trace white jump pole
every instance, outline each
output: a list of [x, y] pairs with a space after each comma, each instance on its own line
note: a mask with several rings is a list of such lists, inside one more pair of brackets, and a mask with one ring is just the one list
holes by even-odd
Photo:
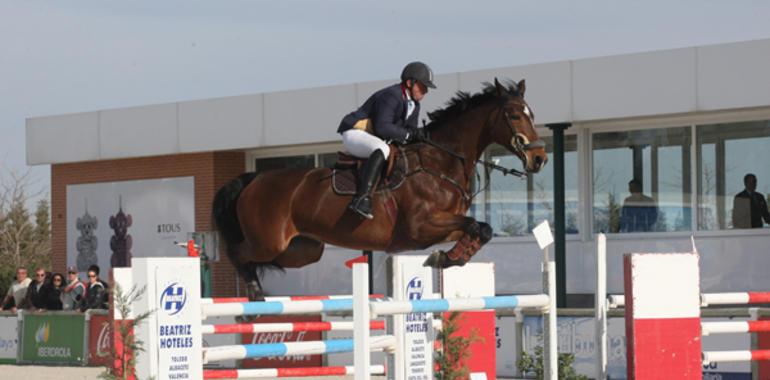
[[353, 313], [354, 325], [354, 376], [355, 380], [369, 380], [371, 376], [370, 371], [370, 349], [369, 345], [370, 335], [370, 317], [368, 263], [355, 263], [352, 268], [353, 272], [353, 308], [355, 312]]
[[606, 265], [606, 235], [602, 233], [597, 235], [596, 274], [595, 309], [595, 343], [597, 346], [598, 359], [596, 363], [596, 369], [597, 379], [605, 380], [607, 377], [607, 314]]
[[543, 326], [544, 338], [543, 336], [544, 352], [543, 362], [545, 380], [558, 380], [558, 376], [557, 315], [555, 262], [550, 259], [549, 246], [553, 244], [554, 239], [547, 219], [532, 230], [539, 246], [543, 251], [543, 261], [542, 265], [543, 277], [543, 291], [547, 293], [548, 297], [548, 304], [547, 311], [544, 316]]

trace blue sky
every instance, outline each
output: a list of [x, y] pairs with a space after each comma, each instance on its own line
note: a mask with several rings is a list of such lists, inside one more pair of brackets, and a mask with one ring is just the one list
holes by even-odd
[[[541, 2], [501, 1], [422, 1], [418, 2], [290, 1], [104, 1], [80, 0], [75, 2], [20, 0], [0, 0], [0, 160], [4, 168], [26, 171], [24, 125], [27, 117], [335, 84], [397, 77], [403, 64], [416, 58], [430, 63], [436, 73], [442, 73], [755, 39], [770, 37], [770, 1], [644, 1], [563, 1]], [[49, 188], [49, 166], [32, 167], [36, 187]]]

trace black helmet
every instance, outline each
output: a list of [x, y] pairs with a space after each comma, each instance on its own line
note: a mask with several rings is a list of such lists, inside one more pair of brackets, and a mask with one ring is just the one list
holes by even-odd
[[410, 63], [405, 66], [402, 72], [401, 77], [401, 81], [404, 82], [409, 79], [413, 79], [418, 81], [422, 83], [426, 86], [430, 88], [437, 88], [433, 82], [433, 73], [431, 69], [423, 62], [416, 61]]

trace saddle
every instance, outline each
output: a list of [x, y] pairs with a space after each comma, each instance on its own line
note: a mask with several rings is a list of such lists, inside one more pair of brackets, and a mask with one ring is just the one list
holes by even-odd
[[[357, 192], [357, 188], [359, 173], [367, 159], [365, 158], [359, 158], [342, 151], [338, 151], [337, 161], [333, 169], [332, 176], [332, 187], [336, 194], [341, 195], [355, 195]], [[401, 147], [394, 145], [390, 145], [390, 154], [378, 181], [374, 188], [373, 192], [380, 192], [397, 189], [404, 182], [407, 168], [406, 156], [403, 152]]]

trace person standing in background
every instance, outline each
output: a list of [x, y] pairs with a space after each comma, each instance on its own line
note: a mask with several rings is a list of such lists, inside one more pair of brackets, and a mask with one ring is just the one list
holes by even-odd
[[757, 184], [757, 178], [753, 173], [749, 173], [744, 176], [744, 183], [745, 189], [741, 192], [735, 195], [733, 204], [732, 221], [733, 228], [739, 229], [756, 228], [762, 228], [766, 222], [770, 224], [770, 213], [764, 195], [756, 192]]
[[28, 286], [25, 298], [19, 308], [30, 310], [37, 310], [46, 309], [48, 297], [47, 292], [50, 290], [48, 285], [46, 272], [44, 268], [41, 267], [36, 269], [34, 281]]
[[58, 310], [62, 310], [63, 306], [61, 298], [65, 285], [64, 276], [60, 273], [54, 273], [51, 277], [51, 282], [47, 285], [49, 288], [46, 293], [46, 305], [45, 309], [51, 311]]
[[73, 266], [68, 268], [68, 276], [67, 283], [61, 294], [61, 298], [63, 310], [77, 310], [78, 306], [83, 298], [86, 288], [79, 278], [77, 268]]
[[[27, 268], [22, 267], [18, 267], [16, 271], [16, 278], [11, 284], [5, 297], [0, 305], [3, 310], [10, 310], [15, 313], [18, 307], [26, 297], [27, 289], [32, 280], [28, 276]], [[9, 302], [13, 300], [12, 304]]]

